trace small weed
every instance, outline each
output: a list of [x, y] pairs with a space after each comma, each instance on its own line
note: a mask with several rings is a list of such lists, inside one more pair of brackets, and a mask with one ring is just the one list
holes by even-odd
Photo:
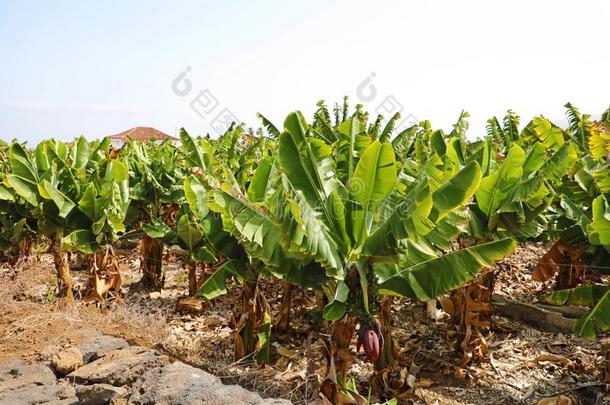
[[47, 291], [47, 301], [51, 303], [55, 301], [55, 289], [49, 288]]
[[185, 272], [181, 272], [176, 275], [176, 283], [179, 284], [186, 283], [186, 282], [188, 279], [188, 274]]

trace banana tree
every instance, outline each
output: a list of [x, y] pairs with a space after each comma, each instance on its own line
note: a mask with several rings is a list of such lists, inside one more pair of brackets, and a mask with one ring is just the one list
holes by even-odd
[[[259, 276], [264, 273], [263, 263], [251, 257], [241, 244], [224, 229], [223, 222], [219, 213], [209, 210], [203, 181], [195, 175], [191, 175], [184, 179], [184, 193], [186, 198], [178, 212], [175, 230], [154, 217], [152, 223], [144, 226], [144, 230], [152, 237], [162, 240], [166, 243], [180, 246], [186, 253], [189, 272], [189, 295], [197, 293], [208, 299], [213, 299], [226, 293], [226, 278], [233, 277], [241, 286], [240, 304], [236, 309], [234, 314], [235, 358], [239, 359], [254, 354], [254, 358], [260, 361], [268, 361], [270, 344], [271, 322], [270, 308], [264, 296], [259, 290], [258, 284]], [[196, 267], [200, 263], [213, 268], [215, 272], [206, 280], [198, 280], [196, 276]]]
[[[587, 134], [590, 154], [585, 157], [579, 170], [574, 173], [573, 181], [577, 187], [578, 193], [563, 194], [562, 205], [565, 209], [565, 213], [572, 221], [564, 233], [564, 238], [571, 237], [570, 241], [583, 239], [586, 243], [585, 266], [591, 266], [601, 272], [608, 272], [604, 265], [610, 258], [610, 189], [609, 185], [610, 173], [610, 164], [607, 159], [610, 154], [610, 133], [607, 129], [610, 125], [610, 120], [606, 122], [599, 122], [592, 125]], [[591, 305], [592, 309], [574, 324], [574, 332], [585, 338], [593, 339], [600, 333], [608, 330], [610, 326], [610, 287], [602, 285], [583, 285], [550, 293], [545, 298], [548, 302], [559, 305], [564, 304]]]
[[41, 199], [38, 194], [37, 186], [40, 173], [37, 168], [30, 153], [19, 143], [13, 141], [8, 150], [8, 165], [11, 169], [6, 175], [3, 181], [4, 186], [3, 188], [2, 199], [13, 205], [16, 215], [20, 219], [26, 219], [23, 223], [27, 227], [18, 227], [19, 231], [13, 234], [13, 240], [17, 243], [19, 256], [24, 257], [31, 251], [35, 240], [36, 221], [40, 214], [40, 207]]
[[556, 289], [566, 289], [576, 287], [582, 280], [589, 268], [596, 269], [603, 273], [604, 264], [610, 260], [610, 254], [604, 246], [604, 223], [603, 218], [606, 202], [610, 195], [610, 169], [606, 158], [610, 152], [610, 142], [605, 142], [604, 138], [610, 139], [607, 128], [610, 124], [603, 121], [593, 123], [586, 121], [587, 115], [580, 116], [577, 110], [572, 107], [567, 111], [572, 139], [581, 139], [575, 144], [579, 158], [566, 172], [560, 184], [554, 184], [552, 190], [555, 196], [555, 213], [550, 228], [558, 241], [540, 260], [533, 275], [536, 280], [545, 281], [557, 274]]
[[[598, 334], [610, 329], [610, 287], [601, 285], [584, 285], [573, 288], [561, 290], [549, 294], [544, 298], [550, 303], [560, 305], [565, 304], [592, 305], [592, 309], [574, 324], [574, 332], [587, 339], [594, 339]], [[600, 195], [593, 200], [591, 222], [586, 225], [586, 235], [592, 247], [602, 249], [606, 258], [610, 257], [610, 207], [608, 195]], [[607, 268], [595, 266], [598, 270], [607, 272]], [[595, 256], [600, 257], [599, 253]], [[607, 263], [606, 259], [603, 263]]]
[[[484, 240], [491, 234], [507, 235], [520, 239], [539, 237], [549, 226], [549, 209], [554, 201], [554, 189], [556, 185], [561, 184], [567, 171], [577, 160], [577, 150], [572, 142], [565, 142], [563, 138], [556, 138], [551, 146], [537, 140], [522, 146], [515, 142], [509, 147], [506, 156], [499, 159], [494, 156], [491, 139], [487, 138], [483, 147], [484, 152], [478, 159], [485, 171], [481, 184], [475, 195], [475, 202], [472, 206], [473, 216], [471, 223], [471, 236]], [[539, 128], [530, 123], [532, 133]]]
[[184, 180], [184, 190], [193, 222], [201, 229], [202, 241], [214, 260], [207, 261], [216, 271], [203, 283], [198, 293], [210, 300], [226, 292], [225, 282], [228, 277], [232, 277], [241, 285], [240, 304], [235, 313], [235, 354], [237, 359], [254, 353], [257, 360], [264, 361], [268, 360], [271, 326], [271, 316], [269, 306], [258, 285], [261, 276], [270, 274], [264, 263], [255, 256], [231, 234], [234, 212], [230, 211], [225, 212], [219, 205], [214, 203], [212, 195], [206, 198], [206, 189], [211, 190], [223, 183], [235, 193], [243, 192], [244, 187], [250, 186], [250, 191], [259, 187], [251, 185], [261, 183], [269, 176], [270, 167], [268, 155], [272, 150], [273, 141], [259, 134], [257, 139], [249, 135], [244, 137], [243, 129], [231, 127], [219, 140], [194, 139], [185, 130], [180, 131], [184, 153], [193, 169], [193, 175]]
[[121, 279], [118, 265], [112, 245], [125, 231], [125, 218], [130, 203], [128, 166], [125, 161], [117, 158], [117, 154], [110, 150], [107, 159], [96, 163], [95, 170], [91, 171], [87, 183], [81, 185], [82, 195], [79, 200], [73, 202], [79, 215], [83, 220], [80, 226], [62, 239], [61, 245], [63, 249], [89, 255], [89, 291], [84, 300], [104, 302], [108, 291], [113, 290], [116, 297], [120, 296]]
[[152, 217], [150, 223], [144, 224], [143, 229], [148, 236], [169, 245], [177, 245], [186, 252], [186, 262], [188, 270], [189, 286], [189, 295], [194, 296], [204, 280], [198, 280], [196, 272], [198, 263], [203, 263], [207, 265], [216, 265], [222, 258], [233, 255], [240, 255], [234, 251], [237, 245], [227, 233], [223, 231], [220, 217], [208, 209], [205, 200], [206, 192], [203, 184], [194, 174], [185, 178], [183, 182], [184, 197], [179, 200], [181, 206], [176, 213], [176, 220], [172, 226], [158, 218]]
[[[183, 196], [182, 183], [184, 176], [184, 169], [179, 164], [179, 152], [172, 144], [168, 143], [157, 144], [156, 142], [143, 143], [135, 141], [130, 141], [121, 152], [129, 166], [131, 203], [129, 208], [128, 217], [129, 226], [133, 230], [141, 228], [143, 224], [149, 224], [153, 218], [166, 218], [166, 222], [170, 222], [177, 208], [177, 204]], [[140, 266], [142, 273], [142, 283], [146, 286], [158, 289], [163, 288], [164, 280], [162, 262], [163, 242], [144, 233], [140, 245]]]
[[0, 163], [2, 167], [0, 174], [0, 251], [3, 258], [14, 264], [22, 257], [26, 257], [27, 253], [28, 242], [34, 239], [35, 221], [28, 209], [28, 203], [24, 198], [19, 196], [7, 181], [7, 176], [10, 172], [8, 145], [5, 151], [0, 152]]
[[143, 230], [148, 237], [164, 244], [178, 246], [186, 252], [186, 264], [188, 275], [188, 289], [189, 295], [194, 296], [197, 292], [199, 281], [197, 278], [197, 267], [199, 263], [205, 263], [209, 264], [217, 262], [217, 257], [210, 250], [203, 225], [198, 222], [194, 217], [188, 204], [183, 204], [175, 213], [176, 219], [173, 228], [167, 222], [153, 216], [149, 223], [143, 225]]
[[72, 209], [76, 206], [68, 195], [73, 197], [79, 193], [79, 182], [75, 173], [84, 172], [89, 156], [89, 146], [86, 140], [82, 136], [70, 147], [63, 143], [51, 140], [40, 143], [31, 155], [23, 146], [14, 142], [9, 149], [9, 159], [11, 171], [6, 178], [6, 184], [14, 191], [15, 195], [24, 200], [26, 209], [30, 217], [36, 221], [36, 230], [50, 239], [58, 280], [59, 292], [66, 295], [69, 299], [73, 298], [71, 278], [66, 253], [61, 249], [60, 242], [64, 232], [71, 230], [74, 225], [82, 222], [79, 217]]

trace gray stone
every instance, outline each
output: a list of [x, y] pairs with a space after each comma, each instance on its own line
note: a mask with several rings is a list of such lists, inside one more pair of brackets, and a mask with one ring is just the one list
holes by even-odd
[[24, 387], [32, 385], [46, 385], [55, 384], [57, 380], [52, 370], [46, 366], [41, 364], [35, 364], [31, 365], [21, 359], [16, 357], [11, 357], [0, 364], [0, 393], [5, 391], [18, 389]]
[[18, 389], [5, 391], [0, 391], [0, 403], [5, 404], [17, 405], [26, 404], [74, 404], [78, 403], [73, 387], [55, 384], [53, 385], [31, 385], [22, 387]]
[[83, 356], [80, 350], [74, 347], [72, 347], [56, 352], [51, 361], [51, 365], [55, 371], [62, 375], [68, 374], [84, 364]]
[[102, 357], [106, 353], [112, 350], [123, 348], [129, 345], [124, 339], [103, 335], [97, 330], [90, 328], [83, 329], [77, 329], [69, 331], [44, 348], [40, 353], [40, 357], [43, 361], [50, 362], [55, 354], [63, 350], [67, 347], [75, 347], [83, 354], [83, 363], [88, 363]]
[[57, 380], [52, 370], [47, 366], [40, 364], [29, 364], [23, 360], [18, 358], [9, 358], [0, 364], [0, 403], [5, 404], [16, 404], [14, 405], [47, 403], [56, 404], [71, 404], [76, 403], [75, 390], [71, 387], [57, 384]]
[[42, 284], [31, 288], [21, 294], [18, 298], [20, 300], [30, 301], [38, 303], [46, 301], [48, 297], [48, 291], [49, 287], [46, 284]]
[[217, 377], [198, 369], [180, 362], [176, 362], [161, 368], [153, 369], [146, 372], [132, 387], [132, 394], [129, 399], [129, 404], [138, 405], [164, 404], [168, 405], [181, 404], [202, 404], [213, 405], [230, 404], [234, 405], [243, 404], [272, 404], [277, 405], [290, 404], [289, 401], [269, 399], [263, 399], [256, 393], [250, 392], [241, 387], [234, 385], [224, 385]]
[[93, 383], [105, 383], [117, 386], [128, 385], [132, 383], [145, 372], [151, 368], [162, 367], [169, 363], [169, 358], [157, 351], [138, 346], [131, 346], [125, 348], [111, 351], [99, 359], [87, 364], [67, 375], [68, 380], [78, 383], [92, 384]]
[[115, 400], [126, 397], [129, 392], [126, 388], [113, 386], [108, 384], [94, 384], [92, 385], [76, 386], [76, 394], [79, 400], [79, 403], [85, 405], [103, 405]]
[[129, 346], [127, 342], [123, 339], [104, 335], [100, 335], [78, 346], [78, 348], [82, 353], [84, 362], [87, 363], [96, 360], [100, 358], [110, 351], [124, 348]]

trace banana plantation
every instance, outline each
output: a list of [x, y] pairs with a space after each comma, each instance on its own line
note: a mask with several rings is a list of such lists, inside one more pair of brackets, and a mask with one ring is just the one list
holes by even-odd
[[[530, 373], [565, 373], [554, 388], [545, 390], [543, 386], [508, 387], [506, 396], [486, 400], [469, 398], [457, 403], [534, 403], [544, 396], [585, 403], [603, 401], [610, 373], [610, 110], [589, 115], [566, 103], [564, 124], [553, 123], [542, 115], [523, 123], [514, 111], [488, 120], [486, 134], [468, 133], [468, 113], [461, 113], [451, 130], [435, 129], [428, 120], [399, 130], [400, 114], [389, 117], [369, 115], [360, 104], [350, 108], [346, 99], [333, 107], [319, 101], [311, 118], [297, 111], [276, 123], [261, 115], [259, 129], [235, 124], [217, 139], [180, 130], [180, 142], [128, 142], [116, 149], [109, 138], [91, 141], [82, 136], [69, 143], [50, 139], [36, 145], [14, 142], [0, 150], [0, 272], [29, 269], [34, 273], [44, 258], [52, 269], [45, 281], [44, 305], [57, 309], [78, 307], [109, 317], [127, 307], [136, 291], [148, 307], [197, 307], [189, 316], [190, 325], [221, 323], [228, 332], [227, 364], [253, 376], [266, 374], [291, 390], [276, 395], [300, 404], [447, 403], [455, 386], [478, 395], [485, 372], [501, 382], [509, 376], [497, 357], [504, 348], [498, 336], [515, 336], [526, 325], [533, 340], [553, 337], [542, 357], [528, 358]], [[512, 257], [534, 245], [539, 253], [524, 265]], [[584, 349], [595, 360], [578, 362], [573, 356]], [[446, 397], [434, 397], [427, 388], [442, 385]], [[567, 341], [561, 356], [552, 350], [556, 340]], [[181, 292], [170, 301], [149, 297], [163, 297], [174, 288]], [[198, 365], [224, 375], [228, 369], [213, 369], [203, 359]], [[124, 276], [128, 266], [134, 267], [135, 281]], [[526, 351], [514, 348], [511, 355], [527, 357]], [[9, 290], [18, 283], [2, 277]], [[498, 296], [498, 290], [519, 291]], [[265, 398], [265, 390], [250, 385]], [[180, 356], [166, 345], [164, 351]], [[222, 307], [220, 315], [209, 312]]]

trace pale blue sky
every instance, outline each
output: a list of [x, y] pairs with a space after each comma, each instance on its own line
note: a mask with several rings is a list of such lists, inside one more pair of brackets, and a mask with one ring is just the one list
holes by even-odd
[[[431, 1], [246, 1], [14, 1], [0, 0], [0, 123], [0, 138], [7, 140], [14, 137], [34, 143], [49, 136], [68, 140], [82, 133], [91, 138], [116, 133], [137, 125], [153, 126], [172, 135], [182, 125], [195, 134], [214, 132], [213, 118], [225, 108], [250, 125], [257, 125], [255, 112], [261, 112], [280, 125], [286, 113], [299, 108], [310, 114], [317, 100], [339, 101], [344, 94], [374, 110], [394, 100], [402, 106], [404, 115], [431, 119], [434, 126], [449, 127], [463, 107], [472, 114], [472, 136], [481, 135], [487, 118], [512, 107], [526, 119], [539, 112], [555, 120], [563, 118], [562, 104], [569, 100], [587, 112], [599, 113], [608, 107], [610, 90], [607, 77], [610, 68], [610, 53], [606, 50], [610, 7], [605, 1]], [[191, 90], [185, 97], [172, 92], [172, 80], [188, 67]], [[189, 105], [206, 88], [218, 103], [211, 113], [204, 112], [215, 105], [199, 105], [200, 116]]]

